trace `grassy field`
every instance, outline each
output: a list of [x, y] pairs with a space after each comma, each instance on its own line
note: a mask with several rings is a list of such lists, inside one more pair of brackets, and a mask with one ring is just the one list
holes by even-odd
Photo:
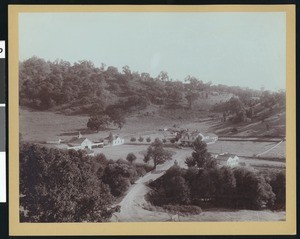
[[[127, 122], [121, 130], [114, 128], [96, 133], [87, 131], [86, 124], [88, 120], [88, 116], [69, 116], [58, 114], [51, 112], [39, 112], [20, 109], [20, 131], [24, 141], [43, 142], [60, 138], [68, 140], [80, 131], [85, 136], [92, 140], [97, 141], [101, 138], [107, 137], [109, 133], [118, 134], [125, 139], [125, 143], [129, 143], [131, 137], [151, 137], [151, 142], [156, 138], [164, 138], [165, 132], [157, 130], [160, 128], [167, 128], [171, 127], [175, 124], [182, 128], [188, 128], [191, 130], [197, 129], [206, 132], [216, 121], [209, 121], [201, 122], [201, 118], [188, 119], [182, 120], [175, 119], [171, 120], [169, 118], [154, 114], [144, 117], [142, 111], [139, 116], [133, 116], [127, 119]], [[227, 152], [241, 156], [253, 157], [253, 155], [261, 153], [273, 147], [276, 143], [272, 142], [232, 141], [218, 141], [214, 144], [208, 145], [208, 152], [215, 153]], [[134, 153], [137, 157], [137, 162], [142, 162], [143, 158], [141, 152], [146, 151], [147, 145], [121, 145], [123, 146], [109, 147], [96, 150], [96, 153], [104, 153], [110, 159], [116, 160], [120, 158], [125, 159], [128, 153]], [[262, 156], [265, 158], [285, 158], [285, 141]], [[186, 155], [185, 153], [181, 160], [180, 153], [175, 157], [184, 162]], [[264, 164], [265, 162], [258, 158], [254, 163]], [[247, 164], [250, 164], [249, 159], [247, 159]], [[270, 161], [266, 163], [275, 164]], [[191, 148], [186, 150], [191, 152]]]
[[[255, 155], [263, 152], [269, 149], [278, 143], [274, 142], [265, 142], [243, 141], [218, 141], [214, 144], [212, 144], [208, 145], [208, 149], [210, 152], [217, 153], [222, 153], [226, 152], [239, 155], [240, 156], [246, 156], [251, 157]], [[284, 142], [273, 149], [269, 152], [263, 155], [263, 157], [271, 157], [280, 158], [285, 157], [285, 149], [286, 143]]]
[[77, 131], [77, 132], [81, 129], [86, 128], [86, 124], [88, 120], [88, 117], [82, 116], [69, 116], [57, 114], [51, 112], [31, 111], [23, 109], [20, 109], [20, 132], [22, 136], [25, 141], [45, 141], [53, 139], [62, 138], [68, 138], [70, 133]]
[[48, 140], [52, 140], [60, 138], [63, 139], [67, 139], [75, 135], [80, 131], [85, 136], [93, 140], [98, 140], [109, 135], [110, 132], [121, 135], [128, 142], [132, 136], [138, 138], [139, 136], [150, 137], [153, 141], [156, 137], [163, 138], [164, 136], [164, 132], [159, 131], [159, 128], [168, 128], [177, 125], [183, 128], [188, 128], [192, 130], [198, 129], [205, 132], [208, 129], [209, 125], [205, 123], [186, 119], [184, 120], [176, 119], [170, 120], [170, 118], [151, 114], [147, 116], [141, 114], [138, 116], [132, 116], [128, 118], [126, 123], [122, 129], [112, 128], [97, 133], [88, 131], [86, 126], [89, 117], [85, 116], [68, 116], [51, 112], [31, 111], [24, 109], [20, 109], [20, 132], [25, 141], [43, 142]]

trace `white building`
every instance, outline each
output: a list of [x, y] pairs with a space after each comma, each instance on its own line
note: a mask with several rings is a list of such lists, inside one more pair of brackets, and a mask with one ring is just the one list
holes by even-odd
[[215, 157], [217, 160], [219, 164], [223, 164], [225, 163], [227, 167], [233, 168], [237, 167], [239, 164], [239, 157], [237, 155], [233, 154], [225, 153], [221, 153], [223, 154], [220, 154]]
[[210, 144], [214, 143], [218, 140], [218, 136], [212, 133], [200, 133], [199, 131], [196, 131], [192, 132], [186, 132], [182, 134], [180, 141], [182, 145], [186, 145], [188, 146], [192, 145], [195, 140], [200, 137], [202, 141], [206, 143], [206, 144]]
[[73, 137], [67, 144], [68, 145], [67, 149], [71, 149], [78, 150], [88, 149], [90, 150], [94, 148], [99, 148], [103, 147], [103, 143], [101, 142], [94, 142], [89, 139], [85, 137], [81, 137], [83, 136], [79, 133], [77, 137]]

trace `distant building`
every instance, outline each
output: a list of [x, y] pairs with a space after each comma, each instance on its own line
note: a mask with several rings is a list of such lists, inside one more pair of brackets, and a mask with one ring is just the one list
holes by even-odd
[[108, 145], [115, 146], [124, 144], [124, 138], [122, 138], [118, 135], [114, 135], [116, 136], [112, 136], [111, 140], [110, 137], [106, 137], [104, 140], [104, 145]]
[[200, 133], [199, 131], [195, 131], [193, 132], [187, 132], [183, 133], [180, 140], [181, 144], [187, 146], [191, 146], [196, 139], [200, 137], [202, 141], [206, 143], [206, 144], [210, 144], [214, 143], [218, 140], [218, 136], [212, 133]]
[[115, 136], [113, 137], [112, 146], [120, 145], [124, 144], [124, 138], [122, 138], [119, 136]]
[[197, 131], [193, 131], [195, 132], [186, 132], [181, 135], [181, 137], [180, 141], [183, 146], [191, 146], [195, 141], [198, 137], [201, 137], [201, 134]]
[[215, 157], [219, 164], [221, 164], [225, 162], [228, 167], [233, 168], [237, 167], [239, 164], [239, 157], [236, 155], [235, 154], [223, 153], [224, 154], [220, 154]]
[[202, 136], [202, 142], [203, 140], [206, 144], [210, 144], [214, 143], [218, 140], [218, 136], [216, 134], [210, 133], [206, 133], [204, 134], [200, 133], [201, 138]]
[[67, 149], [81, 150], [86, 149], [98, 148], [103, 147], [103, 143], [101, 142], [94, 142], [89, 139], [85, 137], [81, 137], [83, 136], [79, 133], [77, 137], [73, 137], [67, 144], [68, 145]]

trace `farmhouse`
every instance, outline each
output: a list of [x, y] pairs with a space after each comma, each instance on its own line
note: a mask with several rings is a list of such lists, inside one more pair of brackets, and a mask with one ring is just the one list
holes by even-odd
[[182, 134], [180, 141], [183, 146], [191, 146], [194, 142], [200, 135], [201, 134], [197, 131], [193, 131], [195, 132], [186, 132]]
[[104, 139], [104, 145], [108, 145], [115, 146], [124, 144], [124, 138], [122, 138], [118, 135], [116, 135], [112, 136], [114, 135], [107, 137]]
[[77, 137], [73, 137], [67, 144], [67, 149], [72, 149], [76, 150], [89, 149], [103, 147], [103, 143], [101, 142], [94, 142], [89, 139], [85, 137], [81, 137], [83, 136], [79, 133]]
[[208, 133], [202, 134], [200, 133], [201, 138], [202, 136], [202, 141], [203, 141], [207, 144], [211, 144], [216, 142], [218, 140], [218, 136], [212, 133]]
[[197, 138], [201, 137], [201, 140], [207, 144], [211, 144], [216, 142], [218, 140], [218, 136], [212, 133], [200, 133], [199, 131], [195, 131], [193, 132], [186, 132], [182, 134], [180, 141], [182, 145], [190, 146]]
[[113, 137], [112, 146], [120, 145], [124, 144], [124, 138], [121, 138], [121, 137], [117, 135]]
[[239, 157], [236, 155], [235, 154], [223, 153], [224, 154], [220, 154], [216, 156], [216, 158], [219, 164], [224, 163], [222, 162], [226, 162], [226, 165], [231, 168], [234, 168], [238, 166], [239, 164]]

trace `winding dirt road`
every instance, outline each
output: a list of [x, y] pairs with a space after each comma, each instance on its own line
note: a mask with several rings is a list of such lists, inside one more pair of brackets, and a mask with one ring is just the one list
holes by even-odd
[[148, 221], [166, 221], [170, 220], [170, 215], [166, 213], [149, 211], [144, 209], [143, 207], [146, 203], [145, 196], [151, 189], [145, 184], [151, 180], [155, 180], [161, 176], [162, 176], [165, 171], [174, 165], [175, 160], [177, 161], [179, 166], [184, 167], [184, 161], [186, 157], [190, 155], [191, 151], [190, 149], [179, 149], [181, 150], [176, 150], [176, 154], [174, 155], [172, 160], [168, 161], [161, 165], [158, 165], [156, 170], [147, 174], [136, 181], [135, 184], [130, 187], [127, 194], [119, 204], [117, 204], [121, 206], [121, 210], [119, 213], [115, 213], [111, 221], [127, 222]]

